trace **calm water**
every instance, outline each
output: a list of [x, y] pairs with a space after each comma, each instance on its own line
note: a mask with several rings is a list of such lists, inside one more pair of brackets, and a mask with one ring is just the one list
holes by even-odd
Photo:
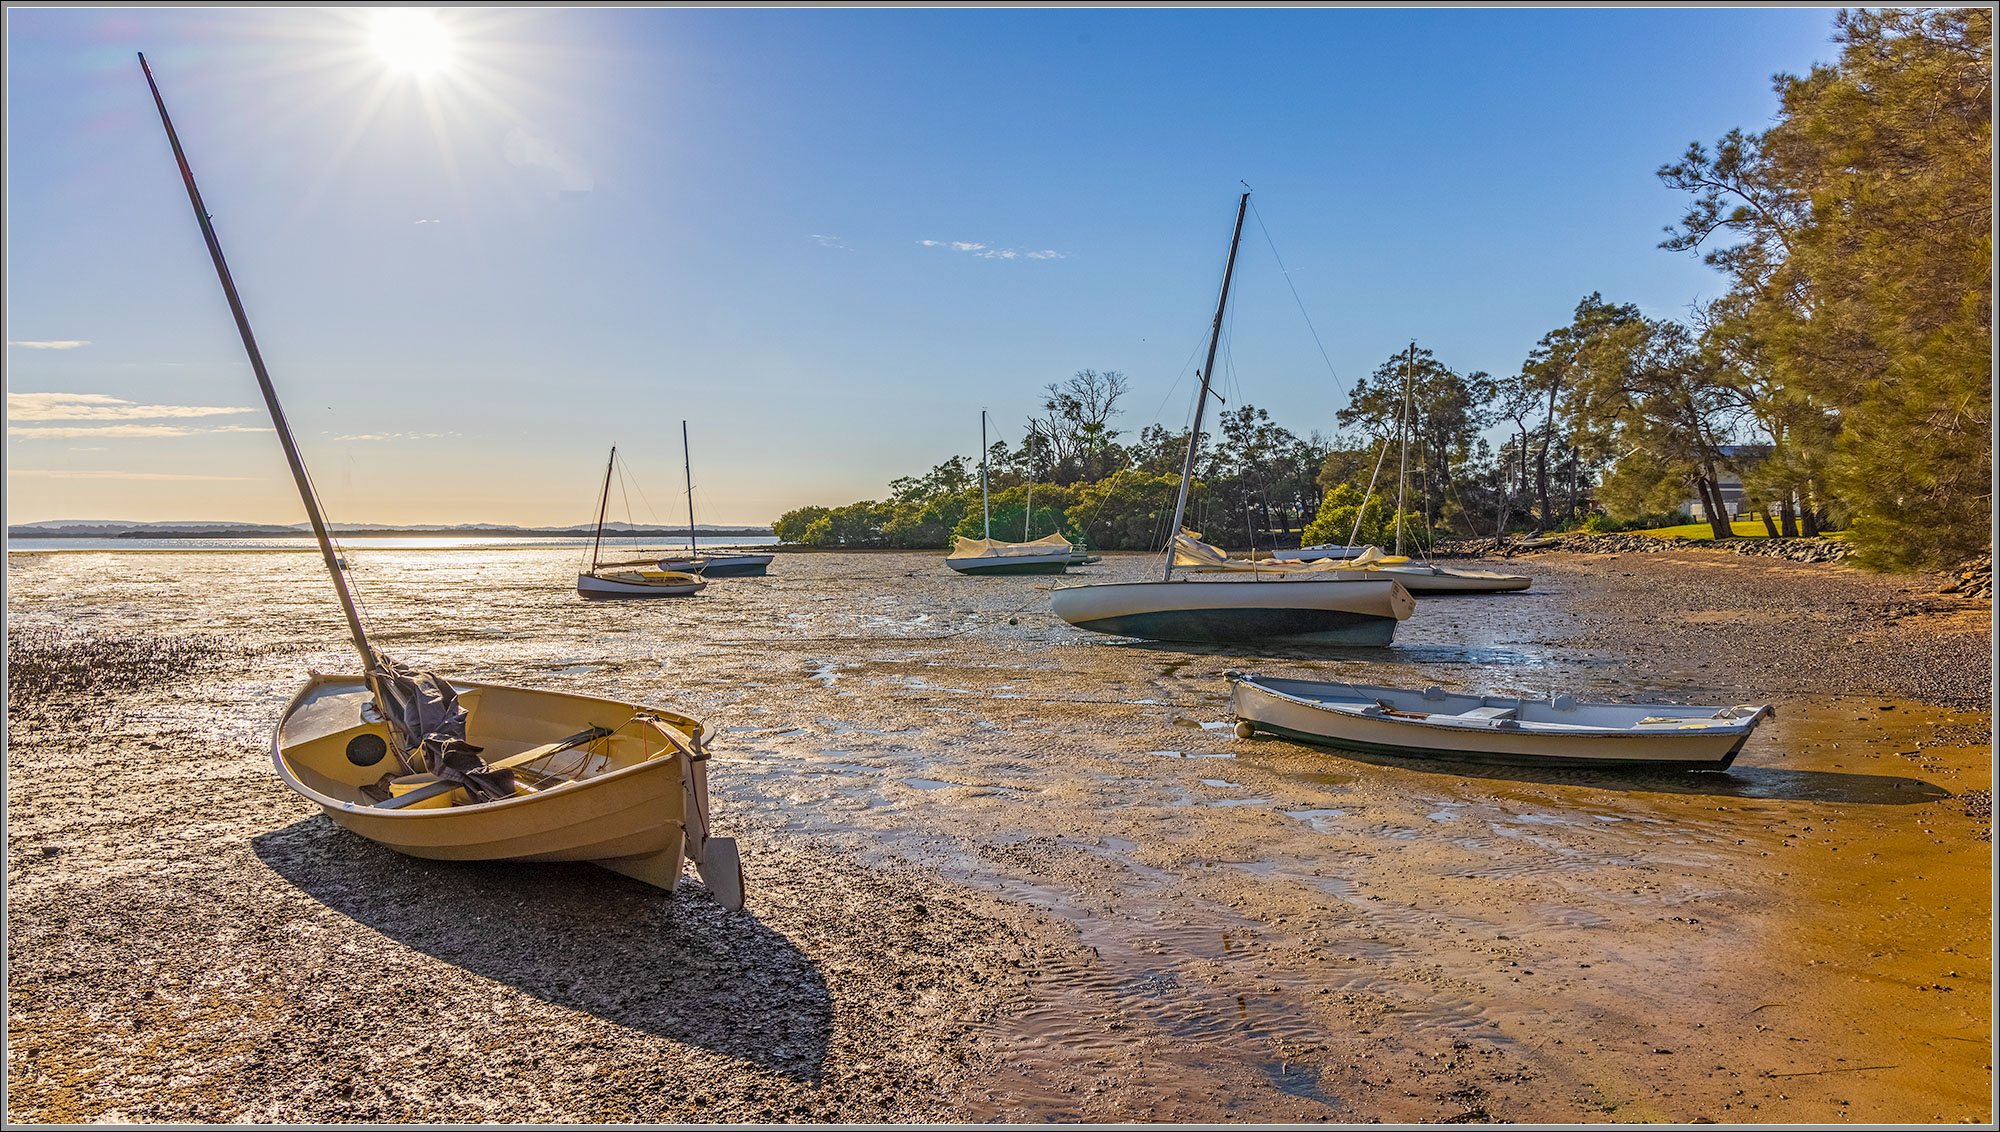
[[[68, 552], [201, 551], [315, 551], [318, 545], [312, 537], [226, 539], [144, 539], [12, 538], [7, 540], [8, 553]], [[590, 538], [433, 536], [417, 537], [342, 536], [335, 540], [338, 545], [355, 550], [433, 550], [448, 551], [574, 547], [591, 545]], [[606, 549], [686, 549], [685, 538], [635, 540], [622, 536], [604, 541]], [[762, 545], [769, 542], [731, 538], [698, 537], [695, 541], [699, 549]]]

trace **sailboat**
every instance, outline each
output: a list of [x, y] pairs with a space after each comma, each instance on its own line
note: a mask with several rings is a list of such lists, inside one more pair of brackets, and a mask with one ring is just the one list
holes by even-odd
[[[1415, 342], [1411, 343], [1407, 357], [1405, 397], [1399, 424], [1399, 482], [1396, 515], [1395, 554], [1389, 555], [1376, 547], [1315, 548], [1346, 551], [1358, 549], [1358, 553], [1313, 556], [1302, 550], [1286, 556], [1305, 562], [1327, 559], [1344, 559], [1342, 566], [1393, 577], [1412, 593], [1426, 595], [1509, 592], [1527, 589], [1532, 582], [1528, 576], [1442, 567], [1426, 562], [1415, 562], [1403, 554], [1404, 530], [1403, 496], [1407, 483], [1407, 451], [1408, 419], [1412, 402]], [[1358, 534], [1361, 516], [1357, 513], [1354, 533]]]
[[986, 440], [987, 413], [982, 411], [981, 478], [984, 538], [976, 540], [958, 536], [946, 561], [947, 566], [962, 574], [989, 575], [1062, 574], [1073, 561], [1074, 547], [1059, 532], [1035, 541], [1015, 543], [992, 540]]
[[609, 490], [616, 461], [616, 448], [614, 444], [608, 462], [589, 570], [576, 576], [576, 590], [585, 599], [643, 598], [688, 596], [697, 593], [707, 585], [706, 581], [692, 573], [660, 569], [651, 558], [614, 562], [602, 562], [601, 553]]
[[279, 779], [345, 829], [409, 856], [446, 860], [515, 861], [588, 861], [672, 892], [688, 859], [723, 907], [739, 910], [743, 901], [741, 862], [735, 840], [710, 833], [706, 728], [691, 717], [641, 704], [517, 687], [450, 680], [397, 663], [369, 641], [304, 464], [255, 340], [221, 248], [149, 65], [140, 61], [212, 260], [328, 570], [363, 670], [354, 676], [313, 673], [280, 714], [272, 739], [273, 762]]
[[1415, 600], [1395, 579], [1370, 576], [1348, 577], [1254, 568], [1205, 581], [1174, 577], [1175, 569], [1221, 555], [1183, 527], [1204, 408], [1207, 402], [1249, 195], [1246, 191], [1240, 199], [1204, 367], [1173, 522], [1173, 536], [1161, 581], [1103, 583], [1053, 589], [1052, 610], [1070, 624], [1088, 630], [1155, 640], [1203, 643], [1288, 640], [1354, 645], [1386, 645], [1392, 641], [1396, 625], [1414, 612]]
[[761, 576], [766, 574], [774, 556], [750, 554], [722, 555], [702, 555], [697, 548], [696, 541], [691, 469], [691, 454], [688, 441], [687, 421], [683, 420], [682, 425], [689, 514], [688, 551], [687, 556], [663, 558], [656, 565], [661, 571], [682, 571], [696, 573], [706, 577], [737, 576]]

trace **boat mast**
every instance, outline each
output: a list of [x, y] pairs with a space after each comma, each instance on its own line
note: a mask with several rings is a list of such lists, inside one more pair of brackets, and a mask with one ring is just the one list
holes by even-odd
[[981, 420], [982, 424], [982, 455], [981, 464], [982, 504], [984, 527], [984, 539], [991, 540], [990, 524], [990, 501], [988, 496], [987, 419], [987, 412], [982, 410]]
[[1023, 538], [1024, 542], [1031, 540], [1032, 513], [1032, 493], [1035, 479], [1034, 448], [1033, 441], [1037, 434], [1031, 423], [1027, 438], [1024, 442], [1028, 448], [1029, 462], [1027, 502]]
[[1408, 349], [1406, 368], [1405, 399], [1399, 419], [1399, 485], [1397, 503], [1395, 553], [1403, 555], [1404, 527], [1403, 517], [1404, 509], [1404, 495], [1406, 487], [1407, 443], [1408, 421], [1412, 391], [1414, 353], [1415, 345], [1414, 340]]
[[595, 574], [598, 568], [602, 536], [608, 505], [608, 492], [615, 463], [615, 444], [611, 449], [607, 464], [606, 476], [601, 497], [600, 510], [593, 547], [592, 563], [590, 573]]
[[369, 642], [338, 557], [331, 542], [316, 495], [265, 366], [212, 224], [152, 73], [142, 52], [137, 56], [153, 96], [217, 274], [318, 543], [326, 567], [332, 579], [354, 643], [367, 669], [375, 668], [377, 657]]
[[1173, 545], [1179, 536], [1189, 494], [1193, 467], [1206, 401], [1209, 395], [1214, 365], [1248, 200], [1250, 194], [1247, 190], [1240, 199], [1206, 359], [1201, 374], [1201, 385], [1190, 434], [1182, 478], [1169, 540], [1169, 549], [1163, 580], [1171, 580], [1174, 566]]
[[689, 453], [687, 421], [683, 419], [684, 465], [686, 475], [687, 491], [690, 520], [689, 532], [690, 552], [691, 557], [695, 555], [696, 547], [694, 508], [692, 493], [691, 466], [691, 457]]

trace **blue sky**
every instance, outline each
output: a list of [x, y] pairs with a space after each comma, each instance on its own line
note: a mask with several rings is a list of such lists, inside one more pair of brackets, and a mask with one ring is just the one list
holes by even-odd
[[1191, 364], [1211, 313], [1240, 180], [1254, 188], [1228, 341], [1229, 389], [1297, 432], [1332, 431], [1348, 385], [1414, 338], [1454, 369], [1506, 373], [1590, 291], [1672, 317], [1721, 286], [1699, 261], [1655, 247], [1685, 202], [1653, 176], [1691, 142], [1770, 123], [1771, 76], [1832, 59], [1832, 9], [436, 10], [453, 62], [426, 78], [393, 69], [374, 46], [364, 9], [9, 9], [7, 13], [7, 453], [9, 519], [302, 519], [133, 54], [148, 53], [329, 515], [339, 522], [586, 522], [610, 444], [630, 463], [637, 521], [682, 522], [680, 420], [689, 420], [701, 521], [763, 524], [790, 507], [883, 497], [887, 480], [977, 449], [979, 410], [992, 410], [996, 436], [1016, 441], [1042, 387], [1083, 368], [1121, 370], [1132, 381], [1122, 428], [1186, 422]]

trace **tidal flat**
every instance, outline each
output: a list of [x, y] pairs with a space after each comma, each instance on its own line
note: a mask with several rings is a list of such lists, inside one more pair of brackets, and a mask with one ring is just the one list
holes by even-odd
[[[1386, 650], [1156, 645], [1077, 632], [1048, 613], [1048, 577], [959, 577], [935, 553], [781, 554], [768, 577], [718, 580], [695, 599], [584, 603], [573, 593], [574, 549], [377, 551], [357, 544], [347, 555], [377, 645], [446, 675], [658, 702], [715, 727], [714, 824], [744, 848], [748, 906], [727, 914], [690, 880], [672, 897], [592, 866], [450, 864], [402, 858], [335, 827], [271, 773], [269, 728], [307, 670], [356, 666], [315, 554], [76, 552], [10, 555], [8, 1116], [17, 1121], [846, 1122], [920, 1121], [1985, 1123], [1992, 1120], [1991, 608], [1939, 591], [1944, 581], [1709, 553], [1521, 556], [1491, 567], [1534, 575], [1527, 593], [1424, 599]], [[1353, 757], [1228, 730], [1226, 670], [1376, 683], [1778, 707], [1727, 773], [1491, 769]], [[1112, 554], [1066, 582], [1150, 577], [1156, 557]]]

